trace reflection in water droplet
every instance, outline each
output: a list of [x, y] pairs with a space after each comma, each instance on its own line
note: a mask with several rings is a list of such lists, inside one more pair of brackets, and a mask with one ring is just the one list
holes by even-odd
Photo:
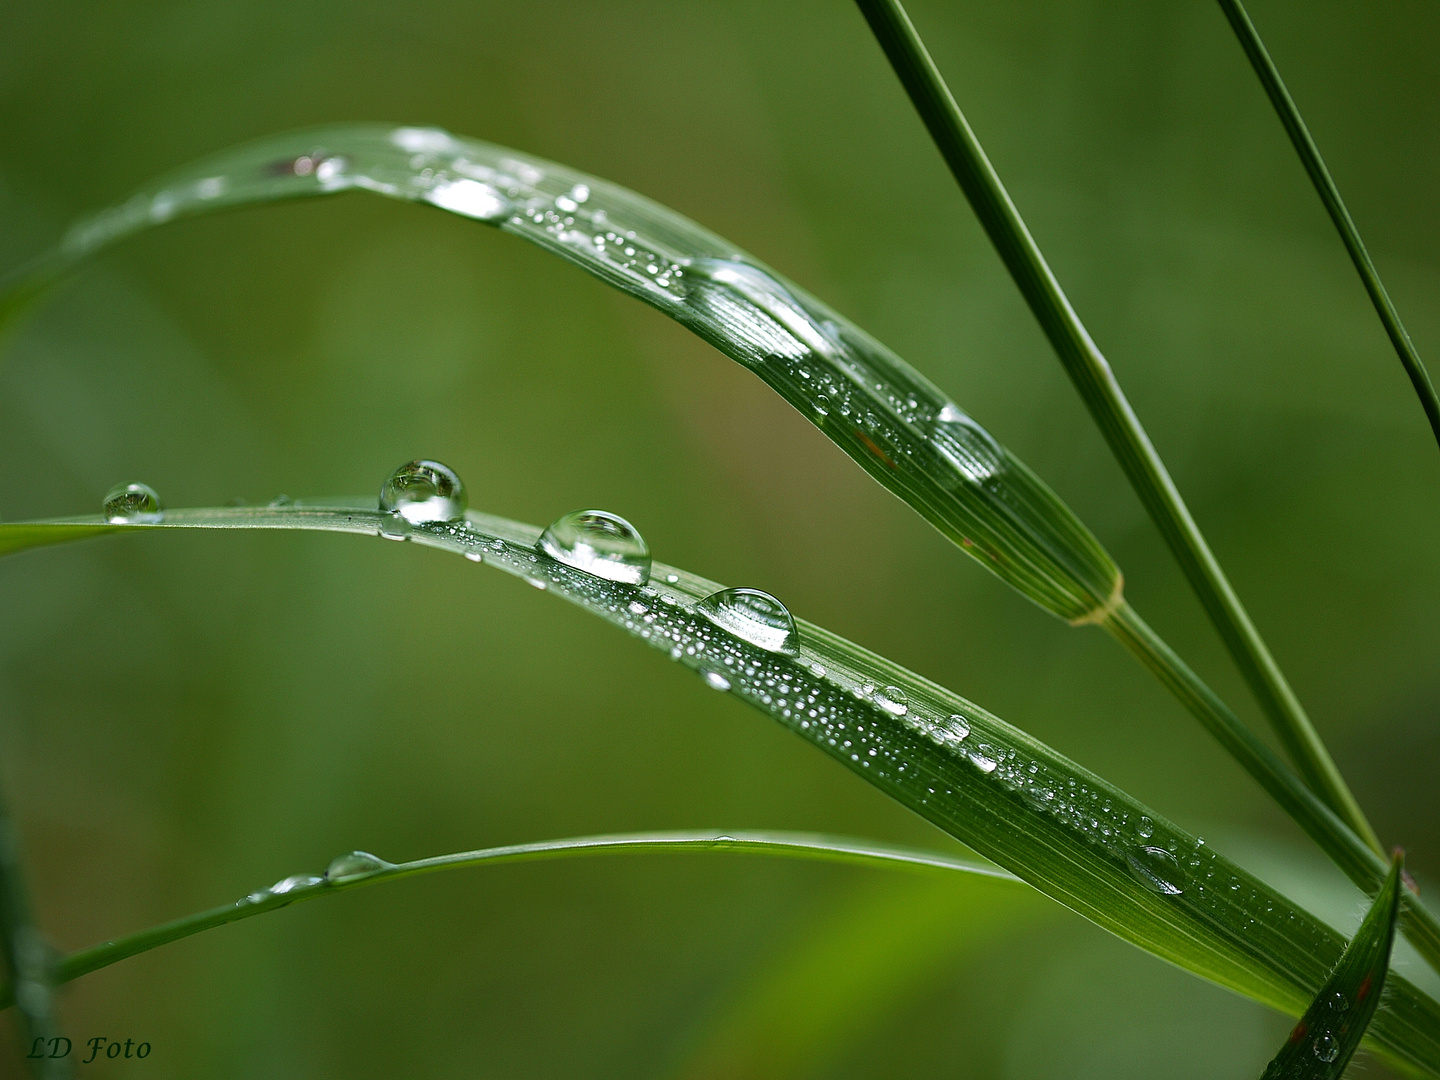
[[1162, 895], [1179, 895], [1184, 891], [1185, 875], [1176, 858], [1163, 848], [1152, 846], [1141, 846], [1130, 849], [1126, 855], [1127, 862], [1135, 878], [1152, 891]]
[[1339, 1043], [1330, 1033], [1326, 1032], [1319, 1035], [1315, 1040], [1313, 1046], [1314, 1055], [1323, 1062], [1329, 1063], [1335, 1061], [1339, 1053]]
[[763, 591], [747, 588], [730, 588], [711, 594], [698, 603], [695, 610], [712, 623], [729, 633], [766, 651], [794, 655], [796, 634], [794, 621], [788, 610], [780, 600]]
[[642, 586], [649, 579], [651, 558], [648, 546], [633, 525], [617, 515], [599, 510], [583, 510], [564, 515], [545, 529], [536, 546], [542, 553], [559, 562], [591, 575], [613, 581]]
[[721, 691], [727, 691], [731, 689], [731, 684], [728, 678], [716, 671], [712, 670], [703, 670], [702, 676], [707, 685], [714, 689]]
[[1136, 831], [1141, 838], [1147, 839], [1153, 836], [1154, 828], [1153, 821], [1147, 816], [1141, 816], [1137, 824]]
[[286, 877], [272, 885], [268, 891], [272, 894], [285, 894], [300, 888], [312, 886], [319, 884], [326, 879], [312, 874], [297, 874]]
[[354, 851], [337, 857], [328, 864], [324, 877], [328, 883], [339, 884], [360, 879], [388, 868], [391, 864], [371, 854], [361, 851]]
[[464, 485], [454, 471], [439, 462], [423, 459], [410, 462], [396, 469], [382, 486], [379, 502], [380, 511], [401, 517], [410, 524], [459, 521], [463, 518], [467, 503]]
[[970, 762], [983, 773], [988, 774], [994, 772], [998, 763], [992, 755], [994, 748], [982, 743], [972, 750], [967, 752], [967, 756]]
[[488, 185], [471, 179], [458, 179], [437, 184], [424, 195], [425, 200], [433, 205], [482, 221], [495, 221], [506, 217], [511, 211], [510, 204]]
[[117, 524], [154, 523], [160, 522], [164, 515], [163, 507], [156, 492], [147, 485], [140, 483], [116, 485], [104, 498], [102, 513], [108, 522]]
[[872, 699], [881, 709], [897, 717], [906, 715], [909, 710], [908, 705], [908, 697], [902, 689], [894, 686], [886, 686], [871, 693]]

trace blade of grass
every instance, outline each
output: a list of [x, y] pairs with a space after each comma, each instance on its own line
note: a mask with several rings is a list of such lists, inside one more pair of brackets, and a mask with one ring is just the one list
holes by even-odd
[[[1018, 886], [1020, 880], [995, 867], [947, 855], [847, 838], [802, 833], [749, 831], [730, 834], [707, 832], [661, 832], [589, 836], [468, 851], [394, 864], [360, 852], [336, 858], [325, 873], [291, 875], [238, 901], [193, 914], [71, 953], [56, 964], [56, 982], [65, 983], [117, 962], [204, 931], [303, 902], [357, 888], [424, 874], [485, 865], [550, 860], [621, 853], [646, 853], [662, 851], [726, 851], [944, 874], [960, 872]], [[0, 988], [0, 1008], [7, 1008], [15, 1001], [13, 985]]]
[[[470, 511], [463, 520], [411, 526], [372, 509], [337, 504], [169, 511], [159, 524], [110, 524], [97, 517], [0, 524], [0, 552], [106, 533], [218, 528], [309, 529], [395, 537], [463, 554], [552, 592], [632, 634], [817, 746], [868, 782], [1035, 888], [1113, 933], [1189, 971], [1297, 1016], [1313, 998], [1343, 951], [1343, 939], [1323, 923], [1173, 824], [1043, 744], [953, 693], [812, 624], [797, 620], [794, 632], [777, 638], [729, 631], [701, 603], [721, 586], [664, 564], [653, 563], [649, 584], [627, 584], [588, 574], [536, 552], [541, 529]], [[1440, 1005], [1403, 980], [1395, 979], [1391, 1011], [1379, 1015], [1368, 1036], [1377, 1048], [1411, 1067], [1440, 1076]], [[1416, 923], [1424, 911], [1416, 902], [1407, 913]]]
[[1426, 414], [1435, 439], [1440, 443], [1440, 401], [1428, 372], [1384, 286], [1350, 214], [1297, 107], [1248, 14], [1240, 0], [1218, 0], [1226, 16], [1289, 137], [1321, 201], [1332, 220]]
[[4, 798], [0, 795], [0, 945], [3, 949], [11, 987], [17, 988], [11, 997], [19, 1003], [19, 1032], [31, 1072], [40, 1080], [62, 1080], [72, 1075], [68, 1057], [51, 1057], [52, 1040], [63, 1039], [53, 1011], [53, 959], [51, 947], [34, 925], [19, 849], [19, 841]]
[[1333, 972], [1262, 1076], [1263, 1080], [1339, 1080], [1371, 1022], [1386, 984], [1399, 910], [1403, 852], [1396, 850], [1386, 882]]
[[1140, 498], [1171, 549], [1296, 766], [1322, 799], [1380, 856], [1383, 848], [1323, 743], [1214, 556], [1108, 364], [1068, 300], [898, 0], [856, 0], [862, 12], [941, 153]]
[[[902, 498], [963, 550], [1028, 598], [1072, 624], [1098, 623], [1136, 654], [1232, 752], [1240, 749], [1239, 761], [1349, 873], [1371, 892], [1382, 881], [1386, 864], [1294, 779], [1152, 632], [1137, 637], [1118, 620], [1124, 606], [1121, 574], [1099, 542], [1056, 495], [928, 380], [858, 328], [748, 255], [672, 211], [612, 184], [510, 150], [428, 129], [348, 126], [276, 137], [208, 159], [77, 225], [45, 265], [22, 278], [14, 292], [34, 289], [86, 254], [151, 224], [231, 205], [357, 189], [424, 202], [483, 221], [532, 241], [669, 315], [759, 375], [881, 483]], [[1429, 954], [1440, 964], [1440, 925], [1435, 925]]]

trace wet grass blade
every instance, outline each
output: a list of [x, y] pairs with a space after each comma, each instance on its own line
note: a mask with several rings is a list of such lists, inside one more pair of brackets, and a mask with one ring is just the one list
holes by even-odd
[[[1363, 889], [1375, 891], [1387, 864], [1292, 774], [1124, 603], [1121, 573], [1093, 535], [1049, 488], [929, 381], [853, 324], [737, 248], [669, 209], [596, 178], [507, 149], [431, 129], [345, 126], [276, 137], [218, 155], [159, 182], [125, 204], [80, 222], [46, 263], [22, 277], [15, 294], [53, 280], [65, 267], [121, 237], [175, 217], [268, 200], [361, 190], [429, 204], [488, 223], [535, 243], [669, 315], [759, 375], [873, 476], [911, 505], [957, 545], [1028, 598], [1072, 624], [1098, 623], [1137, 656]], [[1440, 922], [1429, 920], [1421, 947], [1440, 965]]]
[[1323, 743], [1214, 556], [1106, 360], [1071, 305], [898, 0], [856, 0], [859, 7], [962, 190], [1140, 498], [1176, 558], [1296, 766], [1329, 807], [1382, 859], [1383, 848]]
[[1435, 439], [1440, 443], [1440, 401], [1431, 379], [1371, 259], [1356, 226], [1297, 107], [1248, 14], [1240, 0], [1218, 0], [1221, 7], [1285, 129], [1315, 189], [1338, 232], [1426, 414]]
[[[542, 530], [472, 511], [452, 521], [412, 525], [359, 502], [171, 511], [157, 524], [113, 524], [96, 517], [0, 525], [0, 552], [122, 531], [154, 536], [180, 529], [306, 529], [386, 536], [464, 554], [576, 604], [695, 671], [707, 687], [733, 695], [824, 751], [857, 775], [1035, 888], [1125, 940], [1214, 982], [1297, 1016], [1311, 1002], [1344, 950], [1341, 936], [1194, 837], [1043, 744], [957, 695], [812, 624], [794, 620], [774, 598], [734, 590], [644, 557], [623, 565], [627, 581], [585, 572], [595, 555], [550, 558], [538, 548]], [[1377, 1048], [1410, 1067], [1440, 1076], [1440, 1005], [1398, 977], [1392, 980], [1391, 1008], [1378, 1016], [1367, 1036]], [[547, 530], [552, 541], [567, 534], [572, 515]]]
[[1263, 1080], [1339, 1080], [1373, 1018], [1385, 986], [1399, 911], [1403, 854], [1397, 848], [1387, 880], [1331, 976], [1263, 1074]]
[[[468, 851], [395, 864], [361, 851], [338, 856], [323, 872], [294, 874], [236, 901], [80, 950], [63, 958], [56, 967], [56, 982], [67, 982], [127, 958], [211, 929], [304, 902], [362, 887], [420, 875], [479, 866], [616, 854], [673, 851], [717, 851], [821, 861], [943, 875], [959, 873], [1017, 886], [1020, 880], [993, 866], [942, 854], [846, 838], [803, 833], [746, 831], [730, 834], [711, 832], [661, 832], [589, 836]], [[14, 1004], [14, 985], [0, 988], [0, 1009]]]

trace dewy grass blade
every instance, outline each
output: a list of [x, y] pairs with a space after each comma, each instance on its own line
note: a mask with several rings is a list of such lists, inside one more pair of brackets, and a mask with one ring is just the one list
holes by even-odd
[[1238, 0], [1218, 0], [1226, 16], [1287, 133], [1324, 206], [1334, 224], [1426, 414], [1435, 438], [1440, 444], [1440, 401], [1428, 372], [1382, 282], [1344, 202], [1297, 107], [1242, 3]]
[[[779, 602], [758, 592], [730, 589], [644, 557], [591, 572], [601, 549], [555, 548], [561, 559], [540, 553], [542, 530], [471, 511], [450, 521], [413, 523], [390, 513], [337, 504], [168, 511], [159, 524], [115, 524], [96, 517], [0, 525], [0, 553], [112, 532], [218, 528], [307, 529], [389, 536], [464, 554], [561, 596], [648, 643], [700, 675], [706, 686], [732, 694], [823, 750], [858, 775], [997, 864], [1081, 915], [1156, 956], [1296, 1016], [1308, 1005], [1344, 951], [1340, 935], [1176, 826], [1048, 747], [955, 694], [811, 624], [794, 620]], [[1368, 1035], [1375, 1047], [1413, 1069], [1440, 1076], [1440, 1005], [1398, 977], [1392, 980], [1391, 1008], [1378, 1016]], [[573, 516], [549, 535], [568, 536]], [[645, 550], [632, 531], [631, 551]], [[613, 519], [606, 537], [621, 535]]]
[[[75, 227], [48, 265], [24, 278], [19, 289], [33, 289], [71, 262], [124, 235], [180, 215], [251, 202], [359, 189], [433, 204], [527, 238], [668, 314], [758, 374], [866, 469], [978, 561], [1035, 602], [1074, 624], [1098, 623], [1158, 671], [1164, 681], [1260, 782], [1334, 858], [1369, 891], [1377, 889], [1386, 865], [1375, 851], [1354, 858], [1355, 837], [1309, 795], [1172, 652], [1128, 631], [1120, 572], [1096, 539], [1054, 493], [934, 386], [878, 342], [741, 251], [674, 212], [606, 182], [512, 151], [430, 129], [344, 127], [284, 136], [223, 154]], [[1428, 955], [1440, 962], [1440, 924]]]
[[431, 205], [486, 223], [539, 245], [670, 316], [761, 377], [881, 483], [908, 502], [967, 553], [1037, 603], [1071, 623], [1099, 622], [1119, 602], [1122, 576], [1099, 542], [1048, 487], [927, 379], [853, 324], [730, 243], [674, 212], [619, 186], [513, 150], [431, 129], [348, 125], [284, 135], [219, 154], [160, 181], [122, 205], [82, 221], [69, 232], [58, 250], [27, 273], [0, 298], [0, 306], [21, 304], [76, 261], [121, 238], [173, 218], [272, 200], [363, 190]]
[[17, 989], [12, 996], [18, 1001], [20, 1018], [19, 1032], [31, 1072], [40, 1080], [61, 1080], [72, 1075], [69, 1058], [60, 1054], [61, 1042], [70, 1045], [60, 1033], [53, 1011], [53, 989], [54, 978], [52, 949], [33, 923], [19, 850], [19, 842], [5, 802], [0, 796], [0, 940], [11, 985]]
[[[117, 938], [68, 955], [57, 964], [56, 982], [67, 982], [130, 957], [210, 929], [350, 889], [426, 874], [485, 865], [551, 860], [622, 853], [647, 853], [665, 851], [725, 851], [941, 874], [961, 873], [1017, 886], [1020, 880], [998, 868], [947, 855], [845, 838], [803, 833], [750, 831], [733, 833], [664, 832], [589, 836], [468, 851], [395, 864], [360, 851], [334, 858], [325, 872], [293, 874], [238, 901]], [[13, 986], [0, 987], [0, 1009], [14, 1004]]]
[[1106, 361], [1068, 300], [898, 0], [856, 0], [944, 158], [1140, 498], [1171, 549], [1298, 769], [1325, 802], [1381, 857], [1383, 849], [1320, 738], [1219, 565]]
[[1291, 1033], [1288, 1040], [1264, 1072], [1261, 1080], [1338, 1080], [1358, 1047], [1379, 1003], [1386, 981], [1399, 910], [1403, 854], [1397, 849], [1386, 882], [1332, 974]]
[[[359, 189], [427, 203], [484, 221], [539, 244], [671, 316], [758, 374], [873, 475], [985, 566], [1032, 600], [1073, 624], [1099, 623], [1146, 664], [1361, 887], [1372, 893], [1384, 876], [1385, 861], [1334, 818], [1147, 627], [1143, 636], [1133, 632], [1140, 620], [1123, 602], [1121, 575], [1100, 544], [1056, 495], [924, 377], [847, 321], [746, 254], [674, 212], [602, 180], [508, 150], [430, 129], [348, 126], [277, 137], [214, 157], [77, 226], [46, 264], [23, 278], [12, 295], [40, 289], [69, 264], [112, 241], [158, 222], [226, 206]], [[1426, 956], [1440, 967], [1440, 924], [1424, 911], [1409, 932]]]

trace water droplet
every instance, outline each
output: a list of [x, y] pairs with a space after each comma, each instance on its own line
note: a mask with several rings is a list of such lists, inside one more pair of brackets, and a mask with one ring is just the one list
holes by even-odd
[[1141, 838], [1146, 839], [1152, 837], [1154, 830], [1154, 825], [1152, 820], [1147, 816], [1141, 816], [1137, 824], [1136, 831]]
[[482, 552], [478, 550], [465, 551], [465, 558], [476, 563], [482, 562], [484, 557]]
[[371, 854], [361, 851], [354, 851], [337, 857], [330, 862], [325, 872], [324, 879], [331, 884], [340, 884], [360, 879], [388, 868], [391, 864]]
[[379, 504], [381, 511], [398, 516], [411, 524], [458, 521], [463, 518], [467, 503], [464, 486], [459, 477], [447, 466], [433, 460], [416, 460], [401, 466], [387, 479], [381, 490]]
[[324, 878], [311, 874], [295, 874], [280, 880], [270, 887], [268, 891], [272, 894], [280, 895], [288, 893], [300, 888], [313, 886], [321, 883]]
[[731, 683], [724, 675], [717, 671], [707, 669], [702, 672], [702, 676], [707, 685], [714, 689], [721, 691], [727, 691], [731, 689]]
[[649, 580], [651, 558], [648, 546], [633, 525], [617, 515], [599, 510], [583, 510], [564, 515], [545, 529], [537, 544], [538, 549], [552, 559], [591, 575], [622, 583], [642, 585]]
[[1327, 1003], [1331, 1010], [1337, 1012], [1344, 1012], [1348, 1010], [1349, 1006], [1349, 1000], [1343, 992], [1335, 991], [1330, 997]]
[[908, 704], [908, 697], [902, 689], [894, 686], [886, 686], [871, 693], [872, 699], [881, 709], [897, 717], [906, 715], [909, 711]]
[[151, 523], [161, 522], [164, 515], [163, 507], [157, 493], [147, 485], [140, 483], [116, 485], [104, 498], [102, 513], [108, 522], [116, 524]]
[[1135, 878], [1152, 891], [1162, 895], [1180, 895], [1184, 889], [1185, 875], [1174, 855], [1162, 848], [1153, 846], [1142, 846], [1131, 849], [1126, 855], [1127, 862]]
[[955, 742], [961, 741], [970, 735], [971, 728], [966, 718], [959, 714], [951, 714], [946, 722], [942, 726], [946, 735]]
[[729, 633], [766, 651], [794, 655], [796, 634], [794, 620], [783, 603], [768, 593], [750, 588], [730, 588], [711, 594], [698, 603], [695, 610], [709, 621]]
[[1320, 1034], [1313, 1042], [1313, 1051], [1316, 1057], [1323, 1062], [1329, 1063], [1335, 1061], [1338, 1056], [1340, 1048], [1338, 1042], [1329, 1032]]
[[988, 774], [993, 772], [997, 768], [998, 762], [991, 756], [993, 749], [986, 744], [980, 744], [973, 750], [968, 752], [967, 756], [971, 763], [983, 773]]

